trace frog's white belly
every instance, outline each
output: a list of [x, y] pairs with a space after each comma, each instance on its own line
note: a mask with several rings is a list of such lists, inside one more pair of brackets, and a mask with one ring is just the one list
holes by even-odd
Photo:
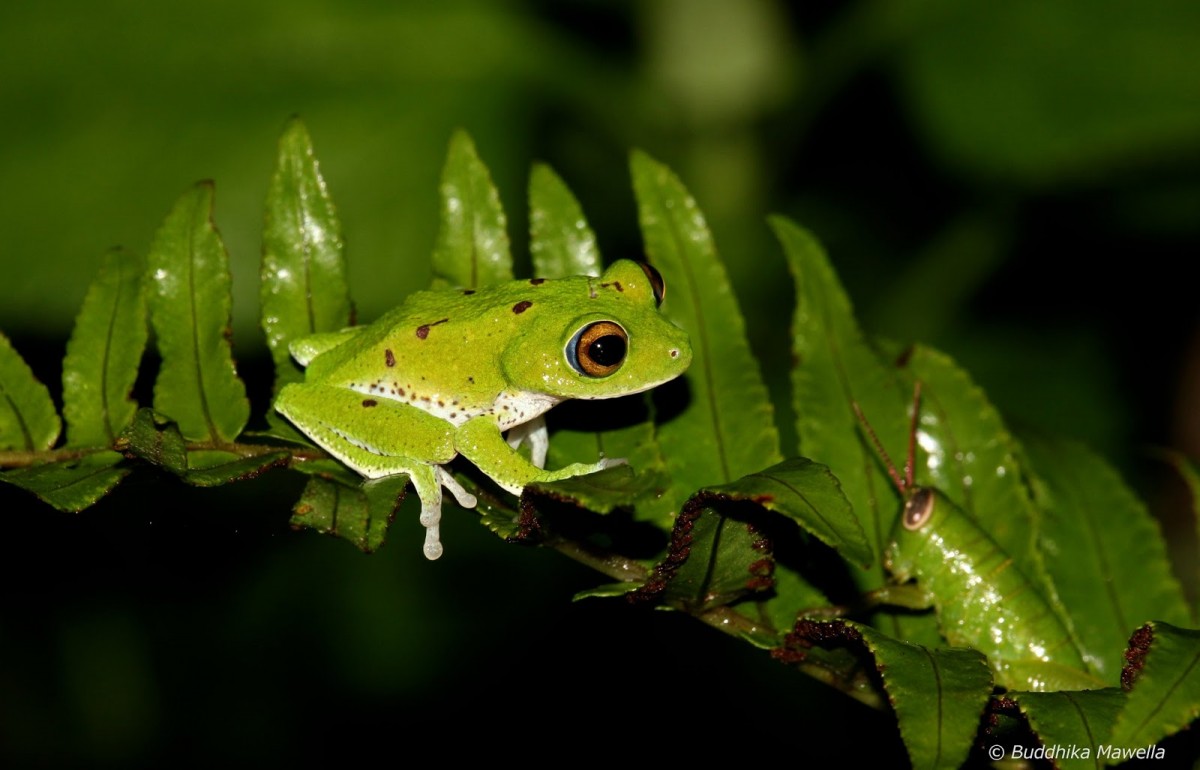
[[507, 391], [500, 394], [493, 407], [499, 429], [503, 431], [539, 417], [564, 399], [545, 394], [526, 391]]
[[411, 386], [401, 386], [396, 383], [377, 382], [368, 384], [351, 383], [349, 387], [359, 393], [398, 401], [420, 409], [457, 427], [477, 416], [492, 414], [500, 430], [504, 431], [539, 417], [564, 399], [545, 394], [520, 390], [505, 391], [500, 393], [492, 404], [484, 406], [467, 406], [456, 397], [431, 391], [422, 392]]

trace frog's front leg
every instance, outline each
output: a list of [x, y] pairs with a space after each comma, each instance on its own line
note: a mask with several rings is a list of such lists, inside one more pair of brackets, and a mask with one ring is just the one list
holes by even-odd
[[548, 430], [544, 416], [540, 416], [512, 428], [507, 432], [507, 442], [515, 451], [524, 442], [528, 442], [530, 449], [530, 460], [533, 465], [540, 469], [545, 467], [545, 463], [548, 452]]
[[530, 483], [541, 481], [553, 481], [593, 473], [615, 465], [624, 464], [624, 460], [603, 459], [595, 463], [575, 463], [560, 469], [546, 470], [536, 466], [516, 452], [509, 446], [493, 419], [486, 415], [471, 419], [459, 427], [455, 435], [455, 449], [504, 489], [518, 495]]

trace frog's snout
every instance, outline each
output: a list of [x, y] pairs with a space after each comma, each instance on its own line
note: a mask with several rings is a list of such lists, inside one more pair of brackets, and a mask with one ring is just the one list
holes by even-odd
[[692, 359], [692, 351], [690, 345], [686, 339], [679, 344], [668, 347], [667, 353], [675, 367], [682, 371], [686, 369], [690, 364]]

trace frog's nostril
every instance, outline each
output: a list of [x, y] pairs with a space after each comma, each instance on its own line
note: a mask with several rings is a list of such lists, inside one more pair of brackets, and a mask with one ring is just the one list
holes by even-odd
[[670, 349], [669, 352], [670, 357], [675, 358], [679, 357], [679, 350], [677, 349]]

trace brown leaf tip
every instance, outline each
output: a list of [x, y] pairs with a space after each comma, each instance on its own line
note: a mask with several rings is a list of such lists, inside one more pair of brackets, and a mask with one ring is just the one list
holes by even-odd
[[829, 647], [861, 642], [861, 634], [855, 629], [838, 620], [830, 621], [817, 621], [805, 618], [798, 618], [792, 631], [785, 636], [783, 645], [772, 650], [771, 657], [784, 663], [799, 663], [807, 657], [807, 651], [816, 646]]
[[[1005, 719], [1019, 722], [1025, 724], [1025, 730], [1029, 729], [1027, 720], [1016, 701], [1003, 695], [994, 695], [989, 700], [980, 718], [980, 726], [975, 747], [977, 752], [987, 752], [1003, 734], [1011, 747], [1012, 739], [1011, 728], [1006, 732], [1004, 727]], [[1031, 744], [1030, 749], [1035, 748]]]
[[798, 664], [802, 662], [806, 659], [807, 655], [804, 650], [791, 648], [786, 646], [771, 649], [770, 655], [773, 659], [785, 664]]
[[813, 620], [806, 618], [798, 618], [792, 631], [785, 638], [785, 644], [797, 644], [805, 647], [820, 646], [827, 646], [846, 643], [861, 643], [862, 639], [861, 633], [856, 629], [840, 620], [826, 621]]
[[519, 501], [519, 515], [517, 521], [517, 531], [508, 538], [508, 542], [521, 543], [533, 543], [538, 541], [542, 533], [542, 524], [537, 515], [536, 508], [528, 494], [522, 494]]
[[1122, 688], [1126, 691], [1131, 690], [1139, 675], [1144, 665], [1145, 657], [1153, 641], [1153, 627], [1149, 624], [1145, 624], [1134, 632], [1131, 636], [1124, 655], [1126, 663], [1122, 670], [1121, 677]]
[[643, 603], [656, 601], [681, 567], [689, 557], [693, 539], [692, 531], [703, 510], [707, 495], [701, 493], [690, 498], [684, 505], [672, 528], [667, 554], [663, 560], [655, 566], [653, 572], [644, 585], [626, 595], [628, 601], [632, 603]]
[[769, 590], [774, 587], [774, 581], [773, 574], [775, 567], [774, 559], [769, 557], [751, 563], [748, 567], [748, 571], [752, 577], [745, 584], [747, 590], [754, 592]]

